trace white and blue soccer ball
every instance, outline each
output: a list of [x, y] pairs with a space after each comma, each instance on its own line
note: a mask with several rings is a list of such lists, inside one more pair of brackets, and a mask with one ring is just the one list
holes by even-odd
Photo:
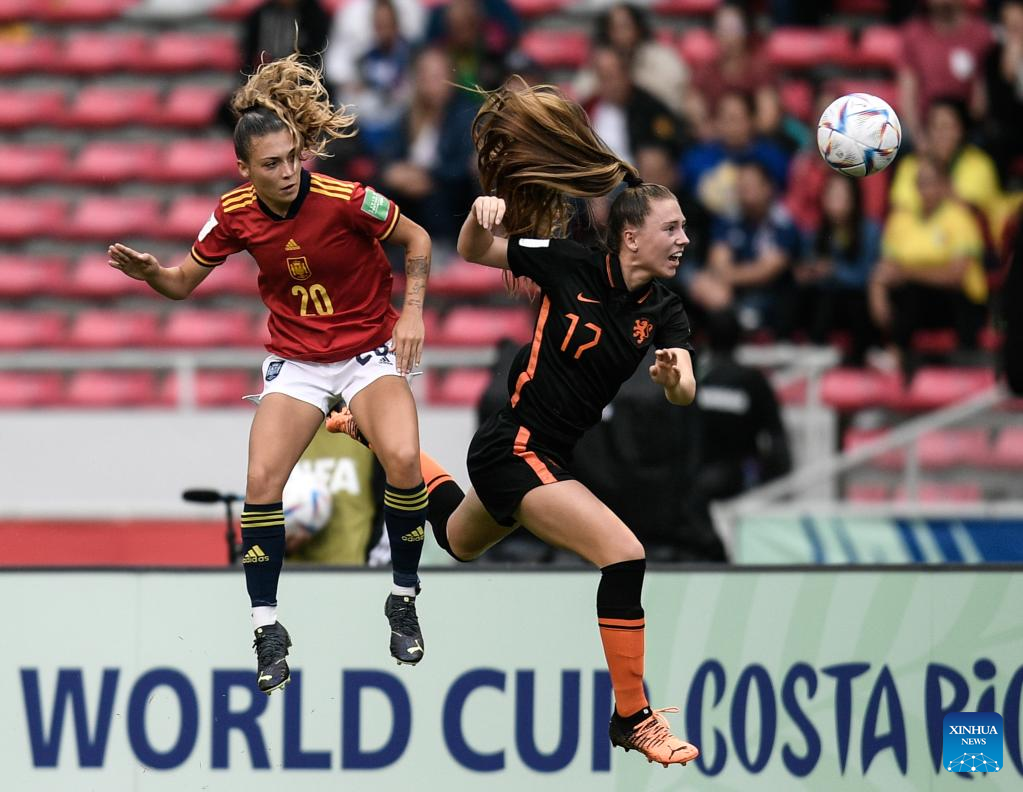
[[283, 494], [283, 510], [286, 531], [290, 534], [296, 531], [315, 533], [324, 528], [332, 514], [333, 500], [329, 489], [310, 470], [303, 468], [301, 464], [294, 469], [285, 486]]
[[902, 136], [901, 124], [894, 110], [883, 100], [867, 93], [853, 93], [841, 97], [829, 105], [822, 115], [817, 128], [817, 141], [820, 154], [830, 167], [839, 172], [850, 176], [861, 177], [882, 171], [894, 160], [901, 144]]

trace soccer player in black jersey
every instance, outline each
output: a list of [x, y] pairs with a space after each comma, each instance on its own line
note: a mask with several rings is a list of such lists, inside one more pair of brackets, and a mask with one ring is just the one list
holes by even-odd
[[[674, 195], [664, 186], [642, 183], [635, 170], [612, 153], [594, 133], [582, 109], [551, 87], [506, 88], [487, 94], [473, 127], [482, 185], [490, 194], [476, 199], [459, 235], [458, 250], [464, 258], [532, 280], [540, 289], [540, 309], [532, 342], [520, 351], [509, 375], [509, 403], [478, 430], [468, 450], [468, 471], [473, 487], [464, 495], [450, 479], [431, 494], [430, 520], [437, 542], [458, 561], [471, 561], [522, 525], [545, 542], [572, 550], [602, 569], [597, 595], [598, 624], [616, 699], [609, 730], [612, 744], [641, 752], [652, 762], [684, 764], [700, 756], [697, 747], [673, 735], [662, 712], [651, 708], [644, 693], [644, 617], [640, 599], [645, 568], [644, 548], [629, 528], [566, 469], [577, 439], [600, 419], [601, 412], [654, 345], [657, 353], [649, 375], [671, 403], [688, 406], [695, 396], [688, 321], [679, 297], [655, 279], [674, 275], [688, 241], [683, 214]], [[624, 179], [627, 185], [611, 206], [606, 250], [595, 251], [559, 237], [569, 220], [567, 196], [588, 197], [610, 194]], [[332, 429], [358, 435], [350, 414], [334, 418]], [[451, 506], [440, 509], [442, 491]]]
[[[473, 486], [436, 538], [459, 560], [475, 559], [521, 524], [544, 541], [573, 551], [602, 569], [597, 595], [598, 624], [617, 702], [610, 726], [611, 742], [664, 764], [693, 761], [699, 749], [673, 735], [661, 710], [651, 710], [643, 689], [644, 627], [641, 592], [645, 566], [644, 548], [629, 528], [566, 469], [574, 446], [654, 345], [657, 353], [649, 375], [673, 404], [689, 405], [695, 395], [688, 321], [679, 297], [655, 279], [674, 276], [687, 242], [684, 216], [674, 195], [661, 185], [643, 184], [634, 169], [611, 152], [595, 134], [581, 108], [550, 87], [505, 88], [488, 95], [473, 125], [482, 185], [489, 194], [476, 199], [459, 235], [458, 250], [464, 258], [532, 280], [540, 289], [540, 308], [532, 343], [521, 350], [509, 375], [509, 403], [478, 430], [469, 448], [468, 471]], [[627, 185], [611, 204], [606, 250], [593, 250], [559, 237], [569, 218], [566, 196], [589, 197], [610, 194], [624, 179]]]

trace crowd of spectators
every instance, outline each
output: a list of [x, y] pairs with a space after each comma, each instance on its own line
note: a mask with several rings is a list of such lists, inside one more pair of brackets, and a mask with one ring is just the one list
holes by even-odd
[[374, 181], [429, 230], [442, 254], [451, 250], [464, 212], [477, 188], [470, 133], [471, 120], [481, 98], [474, 88], [493, 88], [514, 73], [531, 82], [555, 82], [583, 105], [600, 135], [617, 154], [637, 165], [644, 177], [675, 189], [690, 220], [691, 243], [678, 283], [700, 328], [699, 318], [727, 308], [737, 315], [745, 338], [807, 341], [842, 346], [847, 364], [862, 365], [874, 349], [888, 351], [871, 359], [914, 368], [917, 331], [933, 327], [954, 335], [960, 350], [975, 349], [981, 329], [992, 323], [992, 304], [1006, 228], [1020, 204], [1016, 193], [1023, 170], [1023, 1], [1008, 0], [982, 10], [964, 0], [927, 0], [886, 3], [887, 22], [900, 25], [901, 49], [894, 76], [904, 135], [902, 152], [888, 173], [856, 181], [831, 173], [816, 152], [814, 120], [836, 94], [825, 73], [817, 82], [813, 108], [806, 114], [791, 113], [781, 96], [785, 75], [769, 59], [766, 45], [772, 25], [828, 23], [833, 3], [774, 0], [755, 16], [746, 4], [722, 3], [708, 22], [714, 56], [690, 64], [658, 34], [653, 16], [643, 6], [614, 2], [592, 21], [588, 61], [580, 70], [546, 73], [518, 47], [525, 26], [507, 0], [459, 0], [427, 7], [414, 0], [349, 0], [331, 21], [314, 0], [269, 0], [245, 22], [245, 63], [283, 54], [297, 47], [322, 62], [336, 101], [356, 106], [361, 135], [339, 145], [327, 167], [339, 175]]

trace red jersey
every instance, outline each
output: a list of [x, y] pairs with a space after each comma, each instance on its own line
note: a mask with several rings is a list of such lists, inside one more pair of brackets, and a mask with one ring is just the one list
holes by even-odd
[[393, 232], [401, 211], [392, 201], [360, 183], [342, 181], [303, 170], [299, 190], [285, 217], [277, 216], [259, 199], [251, 182], [224, 194], [190, 251], [197, 263], [210, 268], [222, 265], [228, 255], [247, 249], [259, 266], [258, 284], [262, 300], [269, 310], [270, 352], [288, 359], [316, 362], [331, 362], [347, 359], [388, 342], [398, 315], [391, 303], [392, 277], [390, 265], [379, 243]]

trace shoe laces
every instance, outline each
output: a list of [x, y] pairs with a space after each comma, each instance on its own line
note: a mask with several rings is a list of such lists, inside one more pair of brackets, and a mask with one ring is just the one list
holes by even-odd
[[674, 707], [653, 709], [653, 714], [636, 727], [633, 734], [633, 741], [637, 747], [651, 747], [659, 745], [672, 738], [677, 739], [671, 731], [666, 719], [662, 713], [678, 713], [680, 708]]
[[418, 635], [419, 629], [414, 600], [411, 598], [399, 597], [392, 600], [392, 607], [389, 614], [389, 620], [392, 630], [406, 636]]
[[269, 631], [265, 629], [256, 636], [252, 646], [256, 649], [259, 667], [264, 667], [287, 654], [287, 640], [282, 631]]

